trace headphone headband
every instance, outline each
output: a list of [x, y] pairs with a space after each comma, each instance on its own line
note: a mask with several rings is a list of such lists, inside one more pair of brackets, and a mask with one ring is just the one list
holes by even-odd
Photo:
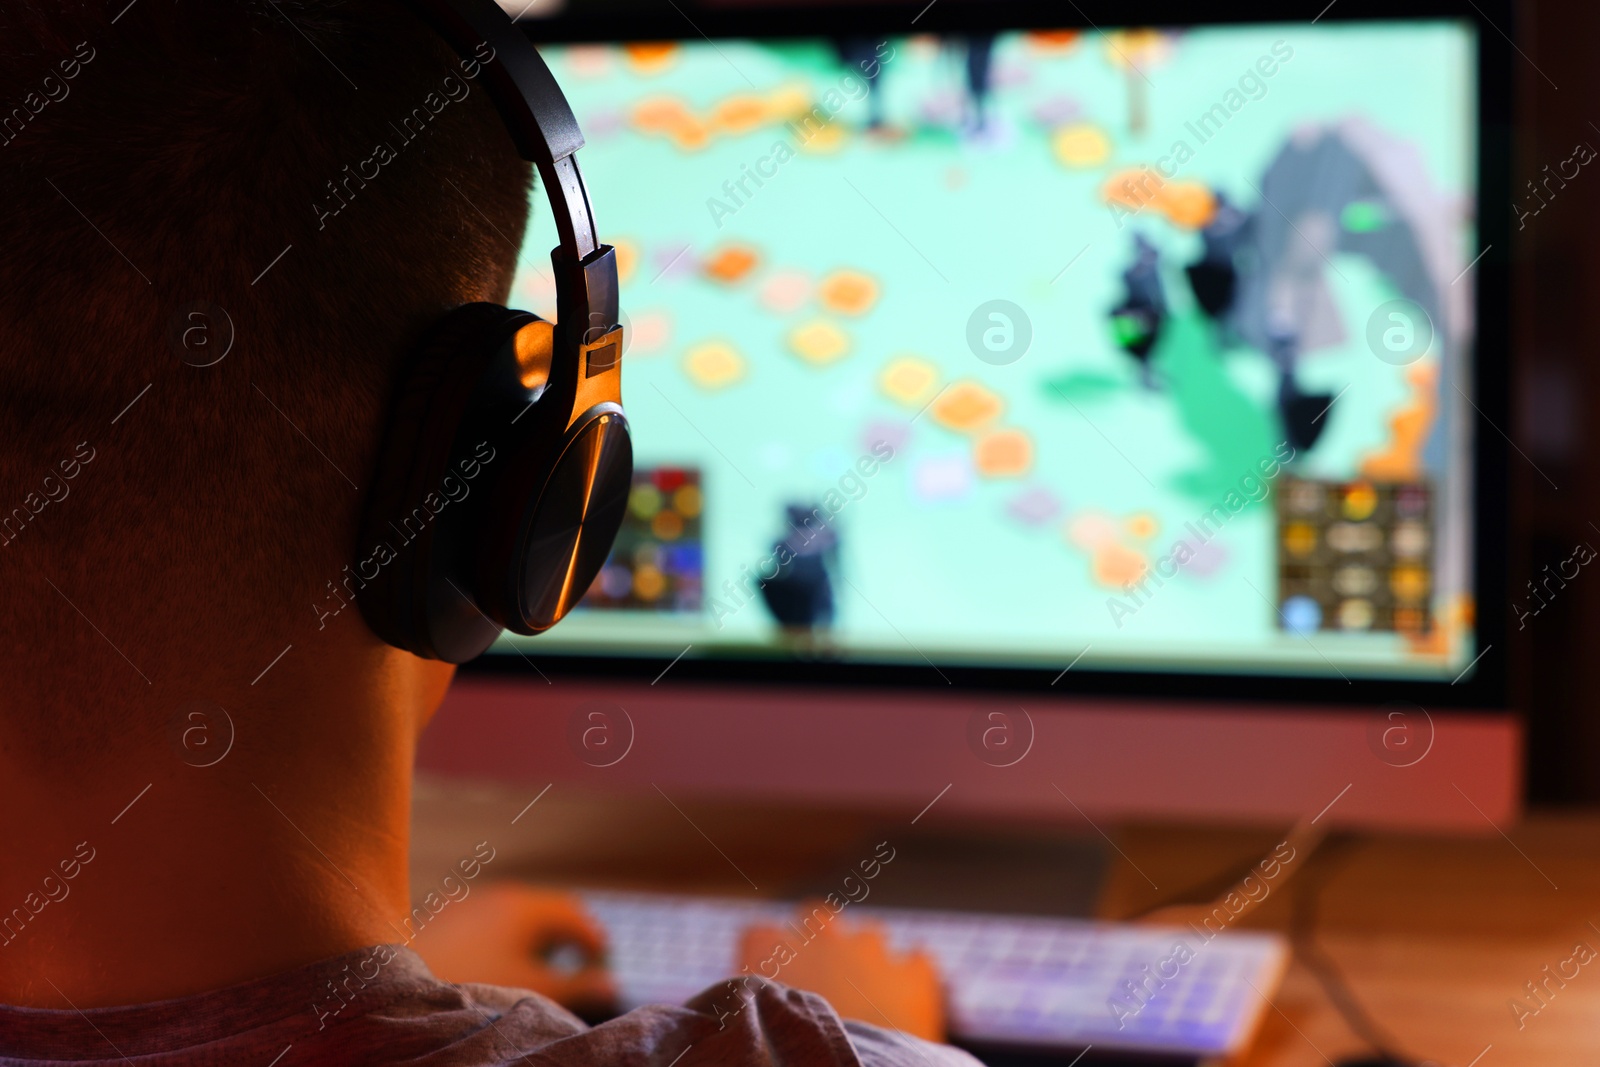
[[461, 58], [483, 61], [482, 46], [487, 45], [493, 57], [484, 63], [485, 84], [523, 159], [535, 163], [553, 211], [562, 246], [576, 263], [583, 263], [599, 248], [592, 210], [573, 154], [585, 143], [572, 109], [539, 52], [495, 0], [412, 0], [413, 7]]

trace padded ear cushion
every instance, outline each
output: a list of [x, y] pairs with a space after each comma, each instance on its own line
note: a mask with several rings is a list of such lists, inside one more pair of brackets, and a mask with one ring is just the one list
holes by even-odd
[[[452, 310], [426, 334], [398, 384], [373, 481], [365, 506], [354, 570], [362, 613], [375, 633], [386, 642], [422, 656], [460, 662], [482, 651], [499, 631], [478, 609], [470, 571], [458, 568], [449, 557], [471, 542], [477, 508], [469, 503], [475, 490], [487, 497], [487, 487], [468, 486], [460, 502], [445, 494], [444, 481], [454, 472], [459, 483], [464, 475], [455, 469], [467, 414], [482, 401], [481, 391], [498, 376], [490, 374], [497, 356], [506, 351], [508, 338], [535, 317], [494, 304], [475, 303]], [[439, 605], [435, 579], [442, 574], [456, 588], [459, 603]], [[483, 475], [478, 463], [469, 467]]]

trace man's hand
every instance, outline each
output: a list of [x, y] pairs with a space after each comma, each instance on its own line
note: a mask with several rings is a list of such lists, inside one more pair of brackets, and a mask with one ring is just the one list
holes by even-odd
[[439, 978], [452, 982], [473, 982], [527, 989], [542, 994], [581, 1014], [605, 1013], [615, 998], [615, 987], [601, 963], [604, 946], [603, 932], [571, 894], [535, 889], [513, 881], [479, 885], [465, 898], [450, 903], [419, 931], [412, 946]]
[[[742, 936], [740, 965], [770, 980], [822, 995], [841, 1016], [896, 1030], [932, 1041], [945, 1040], [945, 1011], [940, 981], [932, 962], [920, 952], [904, 955], [890, 952], [881, 929], [869, 924], [849, 926], [838, 916], [808, 942], [792, 927], [752, 927]], [[807, 918], [817, 913], [815, 909], [802, 912]], [[818, 905], [823, 914], [829, 913], [825, 905]]]

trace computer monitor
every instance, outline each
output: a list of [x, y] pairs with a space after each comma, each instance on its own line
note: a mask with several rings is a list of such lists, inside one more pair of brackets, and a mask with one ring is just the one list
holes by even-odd
[[[589, 139], [580, 157], [606, 240], [617, 248], [626, 328], [625, 391], [638, 464], [628, 514], [610, 560], [575, 613], [547, 635], [506, 639], [460, 682], [423, 748], [424, 767], [606, 785], [876, 804], [1043, 816], [1325, 818], [1330, 822], [1489, 828], [1516, 810], [1521, 736], [1506, 701], [1504, 564], [1508, 52], [1490, 7], [1343, 2], [1310, 22], [1281, 22], [1250, 5], [1198, 26], [1192, 8], [1160, 3], [1140, 11], [1156, 28], [1115, 27], [1069, 7], [949, 2], [923, 8], [697, 9], [618, 21], [574, 12], [529, 24]], [[511, 302], [553, 318], [552, 224], [537, 199]]]

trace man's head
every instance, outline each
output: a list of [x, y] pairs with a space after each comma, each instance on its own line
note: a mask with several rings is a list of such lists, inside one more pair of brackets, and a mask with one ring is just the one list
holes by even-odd
[[[530, 169], [517, 158], [482, 86], [404, 5], [366, 0], [144, 0], [110, 5], [19, 0], [0, 11], [0, 260], [0, 414], [6, 446], [0, 457], [0, 563], [7, 603], [0, 625], [2, 668], [34, 679], [21, 706], [0, 706], [0, 733], [13, 738], [103, 737], [120, 726], [105, 713], [152, 685], [172, 696], [250, 676], [288, 644], [315, 657], [320, 603], [348, 560], [402, 354], [441, 312], [464, 301], [505, 299], [525, 223]], [[352, 630], [334, 641], [372, 641], [354, 608], [329, 623]]]

